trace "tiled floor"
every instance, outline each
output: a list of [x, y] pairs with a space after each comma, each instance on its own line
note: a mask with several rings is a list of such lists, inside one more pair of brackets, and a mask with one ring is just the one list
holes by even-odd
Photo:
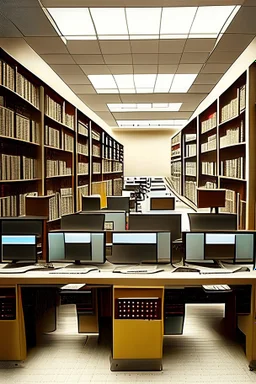
[[98, 344], [98, 336], [77, 335], [76, 330], [76, 320], [73, 306], [61, 306], [58, 331], [45, 336], [40, 345], [29, 351], [28, 357], [21, 368], [14, 368], [8, 364], [0, 364], [0, 384], [56, 383], [136, 383], [160, 383], [187, 384], [237, 384], [256, 383], [256, 373], [249, 371], [247, 361], [242, 348], [239, 344], [223, 336], [221, 329], [223, 317], [223, 305], [205, 305], [187, 305], [184, 332], [183, 336], [167, 336], [164, 340], [163, 372], [111, 372], [109, 368], [110, 344]]

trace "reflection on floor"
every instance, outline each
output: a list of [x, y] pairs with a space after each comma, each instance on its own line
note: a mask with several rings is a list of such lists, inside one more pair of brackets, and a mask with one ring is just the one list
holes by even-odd
[[39, 346], [30, 351], [23, 368], [14, 368], [6, 363], [0, 364], [0, 384], [57, 383], [131, 383], [143, 383], [204, 384], [237, 384], [256, 383], [256, 373], [249, 371], [247, 361], [242, 348], [238, 343], [225, 337], [222, 333], [221, 328], [224, 306], [220, 304], [216, 305], [204, 305], [186, 305], [186, 317], [184, 333], [182, 336], [169, 336], [164, 339], [163, 372], [110, 372], [109, 367], [110, 343], [98, 343], [98, 336], [77, 335], [76, 330], [76, 319], [74, 306], [61, 306], [59, 319], [58, 330], [51, 334], [45, 335]]

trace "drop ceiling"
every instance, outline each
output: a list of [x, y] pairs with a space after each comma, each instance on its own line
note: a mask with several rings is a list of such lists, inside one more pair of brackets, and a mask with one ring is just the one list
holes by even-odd
[[[225, 73], [255, 37], [256, 33], [256, 0], [250, 0], [189, 0], [58, 0], [24, 0], [8, 0], [0, 3], [0, 37], [22, 37], [58, 75], [80, 99], [112, 128], [125, 127], [176, 127], [184, 124]], [[202, 11], [213, 6], [241, 6], [235, 9], [234, 17], [221, 34], [209, 35], [205, 39], [198, 22], [196, 9]], [[92, 22], [89, 39], [85, 40], [79, 36], [72, 36], [72, 27], [63, 33], [64, 27], [50, 17], [63, 8], [82, 8], [81, 15], [89, 14], [88, 23]], [[168, 22], [172, 15], [170, 11], [172, 7], [176, 7], [176, 15], [180, 6], [191, 13], [191, 7], [196, 7], [188, 29], [180, 34], [181, 26], [177, 23], [177, 31], [171, 28]], [[139, 11], [139, 21], [144, 14], [152, 18], [152, 27], [157, 13], [156, 27], [149, 31], [147, 36], [143, 35], [145, 29], [136, 20]], [[106, 21], [111, 21], [114, 9], [118, 18], [115, 26], [113, 20], [104, 30], [102, 8], [106, 8]], [[78, 30], [83, 35], [85, 26], [80, 22]], [[113, 31], [122, 33], [122, 36], [113, 36]]]

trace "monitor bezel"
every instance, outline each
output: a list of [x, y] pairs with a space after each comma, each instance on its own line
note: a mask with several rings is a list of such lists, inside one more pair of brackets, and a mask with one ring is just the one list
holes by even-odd
[[[22, 233], [18, 234], [3, 234], [1, 231], [0, 238], [0, 263], [3, 264], [17, 264], [15, 265], [24, 264], [37, 264], [38, 262], [37, 244], [37, 240], [38, 236], [35, 234]], [[3, 236], [21, 236], [19, 237], [26, 236], [33, 236], [35, 239], [35, 244], [31, 244], [31, 247], [33, 247], [35, 252], [35, 256], [34, 260], [30, 259], [8, 259], [4, 260], [3, 250], [3, 246], [2, 239]], [[22, 246], [21, 243], [20, 246]], [[28, 246], [30, 245], [25, 245]]]

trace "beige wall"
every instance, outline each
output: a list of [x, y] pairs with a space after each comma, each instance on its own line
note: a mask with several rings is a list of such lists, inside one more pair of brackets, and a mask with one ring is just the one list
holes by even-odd
[[170, 176], [170, 139], [174, 132], [173, 130], [162, 130], [158, 131], [154, 130], [147, 130], [133, 131], [129, 130], [119, 131], [115, 130], [115, 135], [118, 141], [124, 145], [124, 176]]

